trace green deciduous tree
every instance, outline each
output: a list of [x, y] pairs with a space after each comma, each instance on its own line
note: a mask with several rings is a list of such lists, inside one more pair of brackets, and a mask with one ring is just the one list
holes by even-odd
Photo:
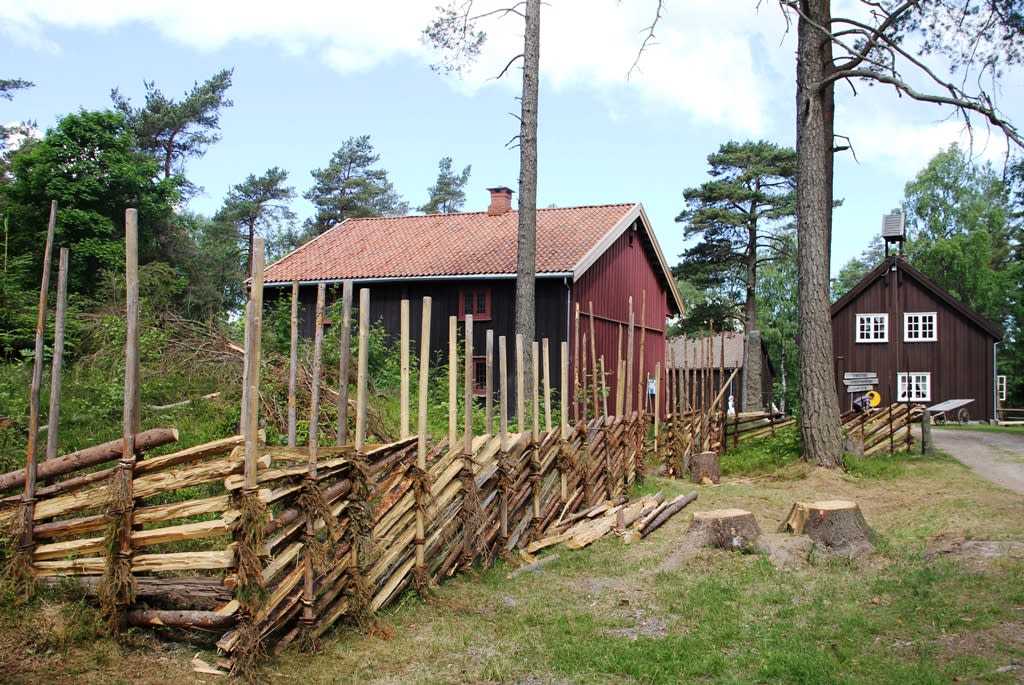
[[115, 88], [110, 92], [115, 108], [125, 115], [135, 132], [140, 148], [160, 160], [164, 178], [170, 178], [173, 173], [184, 174], [183, 165], [186, 158], [203, 156], [207, 148], [219, 140], [219, 119], [222, 108], [232, 107], [232, 101], [226, 98], [226, 92], [231, 85], [233, 70], [226, 68], [201, 84], [196, 83], [180, 102], [166, 96], [151, 82], [145, 82], [145, 107], [133, 108], [130, 101]]
[[796, 170], [796, 155], [794, 150], [765, 141], [739, 143], [733, 141], [725, 144], [708, 156], [709, 174], [714, 180], [684, 191], [687, 206], [675, 219], [684, 224], [684, 236], [689, 238], [699, 234], [703, 237], [699, 243], [685, 252], [678, 268], [697, 287], [718, 288], [731, 285], [731, 290], [741, 290], [743, 294], [743, 329], [749, 333], [756, 325], [757, 268], [763, 263], [791, 256], [786, 250], [795, 212], [794, 178]]
[[82, 111], [65, 117], [39, 141], [30, 141], [17, 150], [11, 160], [12, 183], [4, 189], [5, 209], [9, 216], [10, 234], [9, 250], [11, 255], [32, 254], [34, 261], [31, 274], [37, 276], [50, 201], [58, 201], [57, 243], [71, 248], [69, 290], [91, 296], [97, 295], [97, 273], [105, 269], [124, 270], [124, 217], [126, 208], [133, 207], [139, 210], [140, 242], [140, 262], [163, 260], [175, 264], [183, 255], [182, 244], [185, 239], [171, 209], [179, 196], [175, 179], [158, 179], [158, 166], [154, 159], [139, 152], [133, 132], [122, 114], [110, 111], [96, 112]]
[[1010, 284], [1007, 280], [1018, 265], [1014, 259], [1013, 246], [1021, 238], [1010, 222], [1009, 191], [1002, 178], [988, 165], [976, 166], [956, 144], [938, 154], [905, 188], [904, 211], [907, 217], [908, 239], [905, 251], [910, 262], [973, 310], [1002, 325], [1008, 299], [1020, 295], [1007, 289]]
[[195, 254], [188, 264], [190, 285], [185, 294], [184, 310], [193, 318], [205, 321], [212, 321], [240, 309], [243, 297], [243, 283], [248, 274], [244, 269], [245, 255], [237, 227], [234, 223], [194, 214], [184, 214], [179, 218], [187, 227], [195, 247]]
[[465, 166], [461, 173], [457, 174], [452, 171], [452, 157], [443, 157], [438, 164], [439, 171], [436, 183], [428, 189], [429, 198], [427, 203], [416, 209], [427, 214], [444, 213], [452, 213], [461, 211], [466, 199], [464, 189], [468, 182], [471, 170], [471, 165]]
[[1015, 208], [1011, 185], [988, 164], [976, 165], [963, 150], [954, 145], [933, 158], [914, 180], [906, 185], [903, 207], [907, 217], [908, 238], [905, 250], [909, 262], [970, 308], [1002, 327], [1005, 335], [998, 357], [1000, 371], [1010, 379], [1011, 400], [1023, 397], [1020, 379], [1024, 377], [1024, 361], [1020, 349], [1024, 319], [1024, 265], [1020, 253], [1024, 230]]
[[245, 273], [251, 273], [253, 245], [257, 232], [268, 238], [275, 234], [279, 228], [295, 220], [295, 213], [290, 209], [289, 202], [296, 197], [295, 188], [285, 185], [288, 175], [286, 171], [278, 167], [273, 167], [259, 177], [251, 174], [241, 183], [231, 187], [221, 209], [216, 217], [218, 221], [230, 223], [241, 231], [247, 257]]
[[309, 236], [318, 235], [345, 219], [378, 216], [399, 216], [408, 213], [410, 207], [395, 190], [388, 178], [388, 172], [381, 168], [373, 168], [380, 158], [372, 146], [369, 134], [347, 139], [332, 156], [328, 166], [311, 172], [315, 182], [313, 187], [302, 196], [315, 204], [317, 214], [306, 221], [306, 231]]

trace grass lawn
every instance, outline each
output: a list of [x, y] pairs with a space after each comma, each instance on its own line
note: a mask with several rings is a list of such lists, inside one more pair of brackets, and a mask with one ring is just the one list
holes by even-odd
[[[327, 636], [316, 655], [291, 651], [266, 663], [259, 681], [278, 683], [516, 683], [521, 685], [610, 683], [1021, 683], [1024, 669], [1024, 543], [997, 555], [972, 552], [928, 554], [931, 549], [955, 549], [959, 540], [1024, 541], [1024, 498], [987, 484], [950, 458], [903, 457], [851, 461], [848, 475], [797, 464], [784, 465], [769, 476], [748, 476], [740, 467], [724, 478], [741, 481], [708, 488], [649, 476], [642, 491], [664, 490], [666, 497], [698, 487], [699, 500], [646, 539], [627, 546], [612, 535], [581, 551], [552, 547], [541, 554], [559, 556], [536, 571], [510, 577], [507, 563], [448, 580], [429, 603], [410, 593], [380, 616], [395, 636], [387, 641], [344, 627]], [[53, 631], [8, 608], [0, 626], [0, 672], [7, 683], [117, 683], [218, 682], [217, 677], [192, 674], [187, 661], [202, 648], [168, 644], [151, 632], [133, 634], [127, 647], [92, 637], [90, 611], [79, 603], [61, 604], [56, 597], [38, 605]], [[737, 507], [753, 511], [765, 532], [774, 532], [796, 500], [854, 499], [881, 539], [876, 554], [854, 561], [813, 556], [808, 564], [777, 570], [765, 556], [709, 551], [687, 560], [673, 554], [693, 511]]]

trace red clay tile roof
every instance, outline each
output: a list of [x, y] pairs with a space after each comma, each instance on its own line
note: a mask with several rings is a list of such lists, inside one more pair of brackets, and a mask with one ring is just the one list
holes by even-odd
[[[380, 218], [348, 219], [268, 267], [265, 274], [265, 282], [431, 277], [467, 275], [515, 275], [516, 269], [518, 211], [511, 211], [491, 217], [485, 212]], [[639, 208], [635, 203], [580, 207], [541, 209], [537, 211], [537, 273], [569, 273], [594, 256], [590, 253], [616, 229], [623, 230], [622, 221], [635, 215]]]

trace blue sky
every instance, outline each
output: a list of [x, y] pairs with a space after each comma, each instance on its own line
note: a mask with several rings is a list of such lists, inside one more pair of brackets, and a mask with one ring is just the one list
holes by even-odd
[[[116, 86], [137, 105], [144, 101], [144, 81], [153, 81], [166, 95], [177, 97], [223, 68], [233, 68], [232, 107], [222, 112], [221, 142], [187, 165], [188, 176], [205, 190], [189, 208], [212, 215], [230, 186], [274, 166], [283, 167], [300, 195], [312, 185], [310, 171], [323, 167], [345, 139], [367, 133], [397, 191], [414, 207], [426, 201], [426, 190], [436, 179], [438, 159], [451, 155], [455, 169], [472, 164], [466, 211], [486, 209], [488, 186], [518, 184], [518, 151], [506, 145], [517, 132], [519, 71], [499, 81], [493, 78], [521, 46], [521, 23], [512, 18], [488, 20], [489, 38], [479, 64], [461, 80], [439, 76], [428, 68], [434, 58], [418, 39], [437, 0], [393, 0], [389, 2], [199, 2], [195, 0], [0, 0], [0, 78], [26, 78], [36, 86], [0, 103], [0, 122], [34, 119], [45, 130], [69, 112], [110, 107], [110, 90]], [[668, 0], [653, 43], [628, 81], [626, 77], [653, 14], [654, 0], [551, 0], [542, 11], [542, 35], [538, 206], [563, 206], [640, 201], [645, 207], [670, 265], [685, 246], [675, 217], [683, 207], [682, 190], [707, 180], [707, 155], [729, 140], [765, 139], [784, 145], [794, 144], [794, 38], [774, 3]], [[833, 272], [861, 251], [879, 230], [882, 215], [901, 203], [904, 185], [939, 151], [955, 141], [970, 145], [962, 123], [941, 108], [900, 99], [888, 88], [858, 86], [856, 95], [845, 85], [837, 88], [837, 133], [850, 137], [858, 159], [847, 153], [836, 158], [836, 196], [845, 200], [834, 216]], [[1008, 115], [1024, 121], [1024, 70], [1007, 74], [999, 102]], [[977, 158], [1000, 162], [1006, 145], [976, 122], [972, 150]], [[293, 207], [303, 219], [312, 209], [301, 199]], [[478, 0], [477, 7], [502, 6], [499, 0]], [[851, 3], [835, 1], [834, 14]]]

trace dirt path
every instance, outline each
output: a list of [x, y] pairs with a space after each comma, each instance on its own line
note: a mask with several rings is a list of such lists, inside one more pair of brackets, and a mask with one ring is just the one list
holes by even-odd
[[932, 433], [935, 447], [951, 455], [987, 480], [1024, 496], [1024, 434], [934, 429]]

